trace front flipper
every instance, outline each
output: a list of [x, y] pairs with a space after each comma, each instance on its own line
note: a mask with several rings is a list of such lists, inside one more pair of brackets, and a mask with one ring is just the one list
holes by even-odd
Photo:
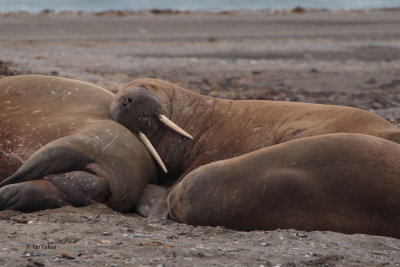
[[[61, 195], [54, 197], [58, 199], [64, 199], [68, 205], [82, 206], [92, 201], [102, 202], [113, 209], [122, 212], [132, 211], [146, 184], [157, 180], [157, 169], [149, 153], [135, 135], [121, 125], [111, 120], [103, 120], [90, 125], [69, 136], [54, 140], [36, 152], [12, 175], [1, 183], [0, 202], [8, 203], [9, 199], [17, 199], [22, 211], [24, 202], [28, 207], [33, 206], [39, 209], [48, 206], [40, 204], [43, 199], [39, 196], [37, 200], [33, 200], [40, 194], [36, 194], [40, 188], [29, 186], [23, 183], [45, 180], [49, 181], [58, 188]], [[3, 194], [10, 194], [16, 190], [8, 186], [12, 186], [23, 191], [26, 195], [35, 194], [30, 197], [25, 197], [19, 193], [12, 197]], [[30, 198], [33, 203], [37, 203], [37, 207], [29, 202]], [[3, 204], [9, 208], [12, 204]], [[44, 193], [49, 188], [43, 187]], [[74, 179], [70, 179], [72, 175]]]
[[47, 176], [43, 179], [12, 184], [5, 186], [0, 189], [0, 210], [11, 209], [26, 212], [31, 212], [45, 209], [56, 208], [67, 205], [78, 206], [85, 206], [97, 202], [103, 202], [109, 195], [107, 184], [103, 179], [92, 174], [82, 171], [74, 171], [72, 172], [57, 174]]
[[48, 209], [61, 207], [67, 205], [66, 201], [62, 198], [58, 188], [48, 181], [42, 180], [36, 180], [34, 181], [29, 181], [5, 186], [0, 189], [0, 210], [4, 210], [8, 209], [17, 210], [24, 212], [32, 212], [44, 209]]
[[56, 140], [49, 143], [37, 151], [12, 175], [0, 183], [0, 187], [11, 184], [19, 183], [21, 182], [40, 179], [49, 174], [62, 173], [84, 168], [84, 166], [94, 161], [87, 152], [87, 140], [79, 136], [68, 136]]

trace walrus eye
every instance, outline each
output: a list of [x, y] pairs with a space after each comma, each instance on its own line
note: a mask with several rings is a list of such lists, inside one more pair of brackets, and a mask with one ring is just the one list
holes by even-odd
[[132, 101], [132, 98], [128, 98], [127, 101], [129, 103], [133, 102]]

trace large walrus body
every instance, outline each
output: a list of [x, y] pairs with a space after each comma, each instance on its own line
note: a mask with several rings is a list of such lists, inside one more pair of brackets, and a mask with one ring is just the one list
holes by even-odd
[[[117, 95], [111, 106], [111, 117], [135, 133], [148, 136], [165, 163], [168, 173], [165, 183], [170, 179], [176, 182], [170, 193], [162, 196], [169, 201], [159, 201], [150, 213], [160, 217], [167, 208], [170, 216], [178, 221], [191, 224], [221, 225], [244, 230], [287, 228], [310, 230], [329, 230], [347, 233], [365, 233], [400, 237], [400, 144], [400, 131], [384, 119], [374, 114], [354, 108], [337, 106], [269, 101], [231, 101], [202, 96], [166, 82], [152, 79], [138, 79], [124, 87]], [[163, 119], [165, 115], [182, 128], [179, 134], [164, 126]]]
[[[262, 148], [300, 138], [333, 133], [360, 133], [400, 142], [400, 131], [386, 120], [372, 113], [355, 108], [339, 106], [273, 101], [239, 100], [241, 101], [226, 100], [200, 95], [167, 82], [154, 79], [137, 79], [119, 91], [111, 107], [111, 117], [122, 124], [135, 133], [139, 131], [147, 135], [167, 167], [170, 179], [175, 179], [184, 175], [202, 165], [219, 160], [233, 158]], [[171, 120], [193, 136], [193, 140], [172, 131], [156, 119], [161, 114], [169, 116]]]
[[69, 79], [35, 75], [27, 75], [0, 79], [0, 181], [4, 180], [0, 185], [0, 209], [13, 209], [29, 211], [58, 207], [69, 204], [77, 206], [86, 205], [95, 201], [103, 202], [117, 211], [130, 211], [140, 196], [145, 184], [156, 179], [157, 171], [149, 154], [138, 139], [130, 131], [109, 119], [109, 107], [114, 95], [103, 88], [87, 83]]
[[168, 198], [169, 215], [175, 220], [195, 225], [208, 225], [212, 226], [223, 225], [234, 229], [245, 230], [263, 229], [268, 230], [293, 228], [303, 230], [326, 230], [347, 233], [363, 233], [388, 236], [400, 238], [400, 145], [383, 139], [361, 134], [329, 134], [295, 140], [259, 150], [231, 159], [214, 162], [198, 168], [188, 174], [172, 190]]

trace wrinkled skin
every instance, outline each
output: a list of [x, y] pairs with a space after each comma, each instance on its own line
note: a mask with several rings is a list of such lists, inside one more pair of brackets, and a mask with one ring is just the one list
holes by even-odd
[[[167, 82], [154, 79], [139, 79], [130, 83], [119, 91], [111, 106], [111, 118], [122, 124], [135, 133], [141, 131], [146, 134], [164, 162], [168, 170], [164, 180], [176, 180], [183, 177], [189, 172], [202, 165], [219, 160], [233, 158], [262, 148], [300, 138], [333, 133], [361, 133], [392, 140], [396, 142], [400, 140], [400, 131], [384, 119], [372, 113], [355, 108], [339, 106], [275, 101], [259, 101], [255, 100], [237, 101], [221, 99], [200, 95]], [[193, 141], [173, 131], [158, 121], [156, 116], [160, 113], [168, 115], [171, 120], [193, 136]]]
[[135, 135], [119, 124], [109, 118], [109, 107], [114, 95], [106, 90], [91, 84], [69, 79], [35, 75], [27, 75], [0, 79], [0, 119], [1, 123], [0, 138], [0, 210], [9, 209], [32, 211], [69, 205], [80, 206], [87, 205], [96, 201], [104, 203], [115, 210], [123, 212], [132, 211], [139, 199], [146, 184], [157, 180], [157, 170], [149, 153]]
[[[335, 133], [359, 133], [382, 138], [382, 142], [396, 145], [383, 139], [400, 142], [400, 131], [384, 119], [372, 113], [355, 108], [338, 106], [274, 101], [237, 101], [218, 99], [194, 93], [167, 82], [153, 79], [139, 79], [130, 83], [119, 91], [111, 106], [111, 118], [121, 123], [133, 132], [143, 132], [150, 140], [168, 169], [168, 173], [161, 177], [161, 182], [168, 185], [184, 183], [194, 174], [186, 175], [194, 170], [201, 178], [194, 183], [198, 186], [198, 195], [206, 194], [206, 190], [217, 187], [220, 174], [214, 171], [215, 165], [211, 165], [211, 169], [197, 168], [208, 163], [230, 158], [239, 168], [243, 167], [242, 175], [256, 181], [261, 178], [257, 172], [251, 172], [250, 167], [237, 162], [234, 158], [261, 149], [270, 147], [272, 152], [275, 145], [298, 139]], [[255, 215], [264, 210], [269, 213], [268, 208], [264, 209], [262, 205], [255, 209], [252, 217], [245, 213], [224, 217], [215, 216], [215, 210], [225, 205], [216, 205], [206, 220], [197, 220], [206, 209], [198, 209], [188, 217], [176, 215], [180, 213], [188, 212], [190, 205], [180, 208], [180, 198], [170, 197], [170, 203], [166, 202], [168, 191], [157, 201], [153, 201], [153, 207], [149, 214], [157, 218], [167, 216], [169, 207], [170, 216], [182, 222], [197, 224], [223, 225], [240, 229], [275, 229], [285, 224], [258, 225], [253, 223]], [[247, 188], [243, 194], [249, 198], [232, 206], [241, 210], [246, 207], [246, 201], [256, 201], [258, 197], [252, 198], [251, 192], [259, 186], [256, 182], [248, 182], [243, 179], [237, 181], [227, 182], [227, 191]], [[164, 126], [157, 118], [160, 113], [168, 115], [171, 120], [193, 136], [193, 141]], [[199, 205], [214, 205], [206, 197], [197, 199], [189, 198], [188, 202], [199, 201]], [[341, 226], [336, 228], [328, 225], [327, 228], [345, 232], [351, 232], [356, 229], [347, 230]], [[336, 165], [327, 161], [327, 170], [336, 173]], [[235, 220], [241, 216], [242, 221], [236, 225], [230, 224], [229, 220]], [[236, 172], [223, 168], [233, 180]], [[173, 189], [187, 197], [185, 189]], [[307, 229], [326, 229], [316, 224]], [[376, 229], [369, 228], [364, 232], [379, 233]], [[305, 224], [286, 224], [302, 228]], [[297, 146], [291, 145], [287, 152], [295, 150]], [[318, 172], [311, 177], [316, 180], [320, 178]], [[308, 157], [319, 157], [319, 153], [315, 152]], [[225, 198], [224, 192], [214, 198]], [[359, 158], [358, 164], [368, 164]], [[307, 146], [302, 146], [303, 152], [307, 153]], [[383, 183], [390, 182], [392, 178], [387, 178]], [[211, 179], [207, 184], [204, 177]], [[354, 178], [350, 172], [347, 177]], [[188, 218], [197, 214], [193, 220]], [[281, 190], [284, 197], [286, 190]], [[331, 184], [337, 183], [333, 178]], [[349, 156], [357, 156], [347, 152]], [[360, 137], [355, 134], [355, 140]], [[194, 194], [195, 189], [189, 191]], [[206, 185], [202, 186], [203, 179]], [[247, 217], [253, 218], [245, 221]], [[261, 167], [264, 163], [261, 159]], [[261, 173], [267, 170], [261, 169]], [[346, 201], [340, 204], [346, 205]], [[305, 214], [304, 210], [299, 213]]]
[[310, 137], [294, 140], [259, 150], [231, 159], [214, 162], [198, 168], [188, 174], [172, 190], [168, 198], [168, 207], [170, 216], [177, 221], [195, 225], [207, 225], [214, 226], [221, 225], [240, 230], [270, 230], [291, 228], [310, 231], [317, 230], [335, 231], [350, 234], [359, 233], [381, 235], [400, 238], [400, 145], [381, 138], [357, 134], [342, 134], [338, 133]]

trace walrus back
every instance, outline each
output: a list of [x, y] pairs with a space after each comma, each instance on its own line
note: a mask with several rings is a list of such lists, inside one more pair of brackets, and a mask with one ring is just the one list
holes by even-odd
[[53, 140], [66, 135], [83, 126], [98, 120], [109, 118], [108, 111], [109, 105], [114, 95], [101, 87], [88, 83], [70, 79], [39, 75], [23, 75], [0, 79], [0, 97], [1, 101], [0, 110], [0, 180], [10, 175], [31, 155], [41, 147]]

